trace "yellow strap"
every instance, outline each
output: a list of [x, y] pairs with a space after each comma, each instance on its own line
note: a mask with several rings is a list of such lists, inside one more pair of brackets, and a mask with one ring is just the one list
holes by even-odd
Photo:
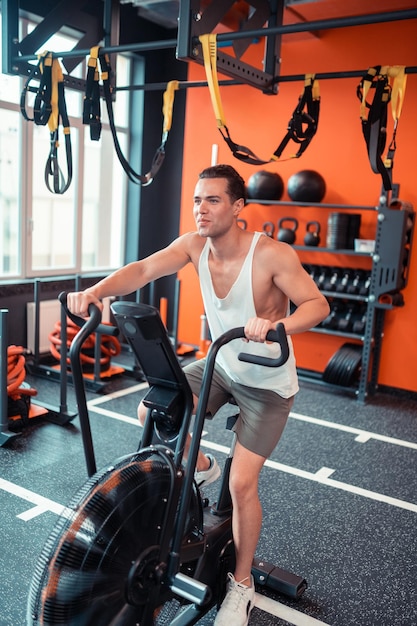
[[170, 131], [172, 122], [172, 115], [174, 99], [175, 95], [175, 91], [179, 89], [179, 80], [173, 80], [168, 83], [166, 89], [163, 95], [163, 109], [162, 109], [164, 116], [163, 131], [164, 135]]
[[100, 47], [101, 46], [95, 46], [90, 49], [90, 54], [88, 62], [88, 67], [95, 68], [94, 77], [94, 82], [98, 82], [100, 78], [100, 76], [98, 68], [98, 58]]
[[389, 67], [388, 72], [389, 77], [393, 78], [393, 81], [391, 97], [391, 102], [392, 114], [395, 124], [397, 123], [400, 117], [402, 109], [407, 81], [407, 77], [405, 73], [405, 66], [397, 66], [399, 65]]
[[58, 83], [63, 82], [63, 74], [61, 66], [59, 60], [55, 57], [52, 62], [52, 82], [51, 105], [52, 110], [48, 122], [50, 132], [54, 132], [58, 128], [59, 124], [59, 118], [58, 95]]
[[200, 35], [199, 37], [202, 47], [204, 63], [211, 100], [218, 128], [226, 127], [226, 123], [223, 111], [218, 81], [217, 70], [217, 45], [216, 43], [217, 37], [215, 33], [209, 33], [211, 34]]
[[312, 96], [313, 100], [319, 100], [320, 98], [320, 93], [319, 84], [318, 80], [315, 79], [315, 74], [306, 74], [305, 76], [304, 85], [305, 87], [312, 86]]
[[372, 79], [376, 75], [377, 71], [376, 67], [371, 67], [368, 69], [368, 73], [372, 78], [363, 80], [362, 99], [360, 106], [360, 117], [362, 120], [366, 120], [368, 116], [367, 105], [366, 107], [367, 97], [370, 88], [373, 81]]
[[43, 65], [47, 65], [52, 66], [52, 53], [46, 50], [39, 54], [37, 56], [40, 62], [40, 71], [43, 72]]
[[385, 167], [389, 169], [393, 167], [393, 160], [392, 156], [394, 155], [396, 148], [396, 136], [397, 128], [402, 109], [404, 98], [407, 79], [405, 72], [405, 66], [392, 66], [388, 68], [388, 76], [394, 79], [393, 81], [391, 95], [391, 109], [394, 125], [392, 138], [387, 157], [385, 158], [384, 163]]

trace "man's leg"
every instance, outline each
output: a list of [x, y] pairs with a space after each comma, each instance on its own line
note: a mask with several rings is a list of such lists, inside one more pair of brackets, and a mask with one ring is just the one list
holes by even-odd
[[262, 510], [258, 492], [259, 475], [266, 459], [246, 449], [237, 440], [231, 467], [230, 480], [230, 489], [233, 505], [233, 515], [232, 519], [233, 529], [233, 536], [236, 554], [236, 566], [234, 575], [236, 580], [247, 586], [251, 586], [251, 572], [252, 564], [260, 534], [262, 522]]
[[230, 490], [233, 504], [232, 523], [236, 557], [236, 565], [234, 575], [228, 574], [229, 579], [226, 594], [215, 620], [215, 626], [247, 626], [255, 600], [255, 591], [253, 578], [251, 574], [252, 564], [261, 529], [262, 519], [262, 511], [258, 493], [258, 480], [265, 458], [250, 451], [237, 442], [235, 449], [231, 467], [230, 480]]

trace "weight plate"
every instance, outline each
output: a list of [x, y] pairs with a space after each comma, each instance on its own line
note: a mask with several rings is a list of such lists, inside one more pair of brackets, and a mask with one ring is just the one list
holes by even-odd
[[362, 355], [362, 348], [357, 344], [347, 343], [342, 345], [330, 359], [326, 366], [322, 376], [323, 380], [331, 384], [348, 387], [352, 385], [356, 380], [360, 370]]

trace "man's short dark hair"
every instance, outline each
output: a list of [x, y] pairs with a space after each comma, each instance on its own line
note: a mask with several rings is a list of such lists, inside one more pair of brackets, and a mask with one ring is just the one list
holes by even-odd
[[199, 179], [210, 178], [225, 178], [227, 181], [227, 192], [233, 202], [241, 198], [243, 198], [246, 204], [247, 194], [245, 182], [241, 176], [232, 166], [225, 164], [218, 164], [204, 169], [199, 175]]

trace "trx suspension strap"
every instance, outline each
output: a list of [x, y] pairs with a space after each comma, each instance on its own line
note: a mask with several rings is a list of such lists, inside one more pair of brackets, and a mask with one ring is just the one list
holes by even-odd
[[[20, 110], [25, 120], [34, 122], [38, 125], [46, 125], [49, 119], [51, 112], [52, 67], [52, 53], [46, 51], [38, 56], [38, 64], [36, 65], [26, 81], [21, 94], [20, 103]], [[36, 91], [33, 109], [33, 117], [29, 116], [26, 109], [26, 97], [27, 91]], [[30, 87], [30, 83], [35, 79], [40, 81], [37, 89]]]
[[229, 147], [234, 157], [249, 164], [256, 165], [261, 165], [279, 160], [284, 149], [291, 140], [300, 145], [297, 153], [287, 158], [299, 158], [306, 149], [317, 131], [320, 107], [320, 101], [319, 86], [314, 74], [309, 74], [305, 76], [304, 90], [288, 124], [287, 133], [271, 157], [266, 160], [260, 158], [248, 147], [235, 143], [231, 137], [226, 123], [221, 100], [217, 72], [217, 57], [216, 34], [212, 33], [199, 36], [202, 47], [204, 63], [211, 100], [218, 128], [223, 138]]
[[83, 124], [90, 126], [90, 139], [97, 142], [100, 138], [102, 125], [101, 120], [100, 91], [99, 80], [98, 59], [99, 47], [96, 46], [91, 49], [88, 64], [86, 83], [86, 91], [83, 106]]
[[172, 112], [175, 92], [179, 87], [179, 82], [175, 80], [168, 83], [163, 99], [163, 107], [164, 119], [161, 143], [154, 155], [150, 170], [144, 175], [135, 172], [126, 159], [123, 154], [118, 140], [114, 118], [112, 98], [113, 88], [111, 84], [111, 68], [109, 58], [107, 54], [103, 54], [99, 52], [99, 57], [104, 96], [108, 114], [109, 122], [114, 144], [118, 158], [129, 179], [133, 182], [145, 186], [151, 184], [162, 164], [165, 157], [165, 147], [171, 127], [172, 119]]
[[388, 68], [389, 76], [394, 78], [393, 82], [391, 96], [391, 108], [394, 125], [392, 137], [384, 163], [386, 168], [392, 173], [396, 148], [396, 135], [404, 98], [407, 79], [405, 72], [405, 66], [393, 66]]
[[274, 157], [279, 158], [287, 144], [291, 140], [300, 145], [298, 152], [290, 158], [299, 158], [304, 152], [310, 143], [317, 131], [320, 111], [320, 103], [319, 86], [314, 74], [305, 74], [304, 90], [288, 124], [287, 128], [288, 132], [275, 152]]
[[[369, 161], [373, 172], [381, 175], [383, 187], [386, 191], [392, 190], [392, 172], [394, 156], [396, 148], [396, 133], [404, 96], [406, 81], [405, 68], [400, 66], [376, 66], [369, 68], [357, 88], [357, 95], [360, 101], [360, 115], [363, 134], [366, 143]], [[391, 100], [392, 113], [394, 121], [394, 128], [386, 159], [383, 161], [383, 153], [385, 149], [387, 137], [388, 105]], [[374, 95], [369, 103], [370, 89], [374, 89]], [[395, 79], [392, 87], [390, 83], [390, 77]]]
[[[45, 182], [48, 189], [52, 192], [58, 194], [63, 194], [70, 186], [72, 179], [72, 152], [70, 134], [70, 128], [65, 99], [63, 74], [59, 60], [55, 58], [52, 65], [52, 95], [51, 100], [52, 110], [48, 122], [50, 133], [50, 151], [45, 170]], [[67, 172], [67, 179], [66, 181], [58, 162], [59, 132], [59, 125], [61, 119], [65, 141]], [[50, 185], [50, 177], [53, 181]]]
[[[51, 193], [62, 194], [70, 187], [72, 179], [72, 152], [70, 134], [70, 127], [65, 100], [64, 83], [62, 69], [58, 59], [54, 58], [51, 52], [44, 52], [39, 58], [39, 62], [34, 71], [28, 79], [22, 92], [20, 106], [23, 117], [27, 120], [39, 125], [48, 125], [50, 132], [50, 150], [46, 164], [44, 177], [46, 186]], [[67, 179], [66, 181], [58, 162], [59, 130], [60, 119], [62, 123], [65, 140], [67, 171]], [[39, 86], [36, 93], [33, 111], [33, 119], [27, 115], [25, 103], [27, 90], [31, 90], [29, 86], [31, 81], [35, 76], [39, 81]]]

